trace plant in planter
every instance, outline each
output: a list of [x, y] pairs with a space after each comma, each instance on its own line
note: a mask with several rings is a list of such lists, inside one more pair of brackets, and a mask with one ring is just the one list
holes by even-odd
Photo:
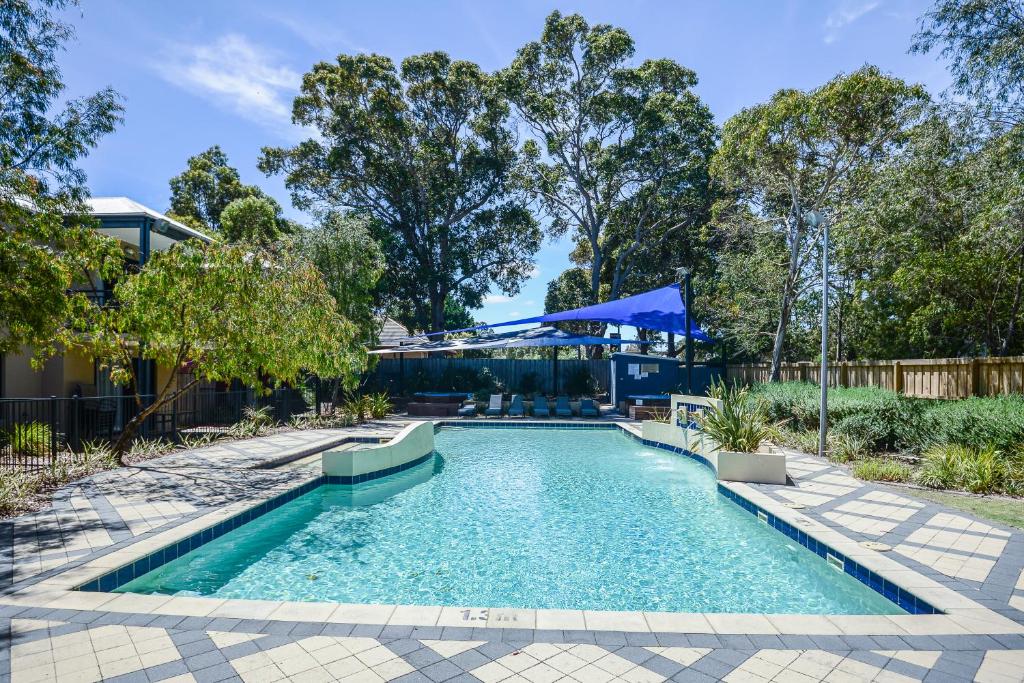
[[701, 431], [716, 442], [724, 450], [747, 453], [754, 453], [774, 434], [774, 427], [769, 424], [764, 408], [760, 402], [752, 399], [746, 389], [723, 390], [720, 396], [720, 406], [712, 405], [705, 411], [693, 415]]
[[785, 455], [762, 448], [776, 432], [778, 426], [769, 422], [763, 405], [751, 397], [745, 388], [734, 388], [723, 392], [717, 404], [694, 416], [700, 431], [718, 445], [719, 449], [713, 457], [719, 479], [757, 483], [786, 484]]

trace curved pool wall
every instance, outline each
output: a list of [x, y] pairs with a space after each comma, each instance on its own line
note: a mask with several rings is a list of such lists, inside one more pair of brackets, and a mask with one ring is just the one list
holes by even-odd
[[380, 444], [359, 444], [343, 449], [330, 449], [322, 454], [322, 472], [329, 478], [327, 483], [345, 485], [356, 484], [399, 473], [424, 462], [434, 451], [434, 427], [432, 422], [418, 422], [407, 426], [388, 442]]
[[[324, 475], [271, 500], [266, 501], [176, 543], [82, 585], [77, 589], [88, 591], [112, 591], [175, 559], [320, 487], [331, 484], [331, 476]], [[761, 508], [718, 481], [716, 485], [719, 494], [753, 516], [760, 522], [777, 531], [816, 554], [835, 569], [843, 571], [911, 614], [941, 614], [940, 610], [909, 592], [883, 579], [854, 560], [837, 552], [828, 545]], [[430, 429], [435, 430], [446, 427], [515, 429], [532, 428], [577, 430], [584, 429], [617, 430], [643, 445], [689, 457], [713, 471], [711, 464], [704, 458], [679, 447], [642, 439], [628, 429], [613, 423], [574, 423], [490, 422], [481, 420], [470, 423], [459, 421], [439, 421]], [[425, 468], [414, 473], [406, 473], [402, 479], [411, 474], [419, 474], [416, 479], [428, 480], [434, 474]], [[373, 502], [372, 496], [365, 501]]]

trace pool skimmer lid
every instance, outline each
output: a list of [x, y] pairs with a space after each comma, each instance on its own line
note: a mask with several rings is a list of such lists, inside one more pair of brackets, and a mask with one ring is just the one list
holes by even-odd
[[793, 502], [784, 502], [785, 507], [792, 509], [803, 509], [806, 507], [802, 504]]
[[882, 552], [890, 551], [892, 549], [890, 545], [876, 541], [860, 541], [859, 545], [867, 549]]

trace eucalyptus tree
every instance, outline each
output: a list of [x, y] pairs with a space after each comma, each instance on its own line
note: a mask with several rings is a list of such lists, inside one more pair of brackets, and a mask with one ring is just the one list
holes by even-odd
[[652, 59], [633, 66], [634, 41], [625, 30], [607, 25], [590, 25], [579, 15], [564, 16], [557, 11], [548, 16], [540, 39], [521, 47], [511, 65], [498, 74], [502, 88], [531, 137], [524, 143], [524, 175], [548, 217], [552, 236], [572, 235], [589, 270], [589, 304], [600, 299], [602, 279], [608, 283], [607, 298], [618, 299], [633, 268], [656, 252], [667, 241], [686, 239], [686, 232], [702, 224], [708, 207], [708, 167], [715, 143], [715, 128], [710, 111], [692, 90], [698, 81], [694, 72], [669, 59]]
[[813, 291], [822, 227], [810, 228], [805, 219], [807, 210], [823, 211], [827, 220], [838, 223], [845, 208], [860, 198], [875, 166], [905, 142], [908, 130], [919, 120], [928, 96], [924, 90], [867, 66], [847, 75], [840, 75], [824, 85], [809, 92], [789, 89], [778, 91], [768, 102], [744, 109], [726, 122], [712, 168], [715, 178], [731, 197], [718, 207], [718, 224], [728, 232], [775, 235], [758, 241], [764, 247], [778, 246], [763, 258], [770, 258], [769, 271], [785, 273], [770, 304], [776, 311], [771, 329], [760, 332], [772, 334], [770, 378], [778, 379], [790, 322], [800, 298]]
[[305, 76], [293, 109], [293, 122], [316, 130], [318, 135], [291, 148], [264, 148], [259, 167], [269, 174], [283, 174], [297, 207], [315, 212], [350, 209], [371, 218], [372, 236], [380, 243], [386, 260], [382, 288], [409, 305], [399, 309], [401, 321], [411, 328], [444, 330], [446, 304], [476, 308], [492, 286], [514, 295], [530, 274], [542, 234], [516, 185], [517, 140], [507, 125], [508, 108], [489, 75], [471, 62], [454, 60], [441, 51], [406, 58], [398, 69], [389, 58], [378, 55], [340, 55], [334, 63], [319, 62]]
[[250, 240], [267, 243], [298, 230], [299, 226], [284, 217], [281, 205], [257, 186], [243, 183], [238, 169], [231, 165], [226, 154], [217, 144], [203, 152], [188, 158], [185, 170], [170, 179], [169, 183], [171, 191], [169, 216], [209, 234], [220, 235], [229, 241]]
[[954, 91], [972, 100], [994, 124], [1017, 125], [1024, 123], [1024, 4], [1017, 0], [938, 0], [930, 11], [922, 17], [920, 30], [915, 36], [911, 51], [922, 53], [936, 50], [950, 62]]
[[384, 269], [383, 253], [371, 235], [370, 220], [364, 217], [330, 211], [312, 225], [298, 232], [295, 239], [298, 251], [318, 268], [329, 291], [335, 300], [340, 313], [360, 329], [360, 340], [367, 341], [375, 338], [379, 330], [379, 321], [391, 300], [387, 293], [379, 291], [378, 284]]
[[101, 236], [85, 213], [86, 178], [78, 163], [98, 142], [121, 122], [123, 110], [118, 93], [109, 88], [83, 98], [68, 98], [58, 62], [59, 54], [74, 35], [73, 28], [59, 16], [75, 3], [68, 0], [11, 0], [0, 3], [0, 72], [4, 84], [0, 96], [0, 283], [0, 353], [13, 351], [31, 344], [41, 356], [52, 352], [68, 331], [68, 321], [84, 314], [90, 304], [83, 293], [68, 293], [74, 281], [85, 279], [90, 272], [113, 273], [119, 268], [122, 253], [114, 241]]
[[956, 120], [937, 114], [915, 129], [908, 149], [878, 168], [864, 201], [848, 213], [839, 255], [858, 273], [850, 300], [851, 327], [847, 336], [851, 351], [863, 357], [890, 358], [1012, 354], [1024, 348], [1020, 332], [1024, 283], [1024, 147], [1013, 133], [982, 139]]

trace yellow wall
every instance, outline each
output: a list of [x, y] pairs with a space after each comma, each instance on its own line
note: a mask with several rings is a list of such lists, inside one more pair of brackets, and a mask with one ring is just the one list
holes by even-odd
[[91, 356], [78, 350], [72, 350], [64, 354], [63, 388], [61, 396], [70, 396], [78, 384], [84, 388], [95, 385], [95, 376], [94, 363]]
[[[96, 395], [96, 381], [93, 357], [79, 350], [75, 349], [48, 359], [41, 370], [34, 370], [30, 365], [31, 354], [27, 352], [5, 355], [3, 365], [3, 398], [36, 398], [53, 396], [70, 397], [78, 385], [84, 389], [85, 395]], [[156, 381], [158, 390], [167, 381], [173, 369], [158, 366]]]

